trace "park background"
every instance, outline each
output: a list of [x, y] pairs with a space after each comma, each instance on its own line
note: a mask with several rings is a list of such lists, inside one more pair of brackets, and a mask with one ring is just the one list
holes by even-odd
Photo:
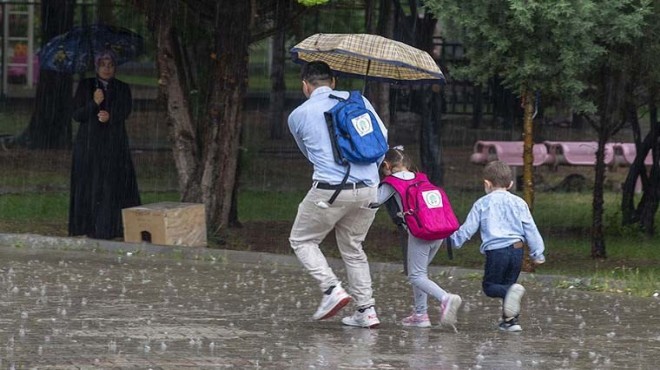
[[[272, 77], [276, 35], [249, 43], [246, 92], [244, 97], [237, 177], [237, 224], [210, 232], [209, 247], [261, 251], [290, 254], [287, 237], [299, 202], [310, 185], [311, 168], [299, 152], [287, 132], [275, 132], [290, 110], [305, 99], [299, 88], [298, 67], [286, 57], [283, 74], [285, 85], [280, 113], [274, 115], [271, 104], [273, 87]], [[638, 225], [623, 226], [621, 206], [628, 168], [615, 166], [607, 169], [604, 184], [604, 238], [607, 242], [607, 258], [591, 258], [595, 167], [539, 166], [534, 171], [535, 192], [534, 215], [546, 241], [548, 262], [537, 272], [567, 275], [561, 285], [649, 296], [658, 295], [658, 235], [639, 229]], [[474, 200], [483, 194], [480, 176], [482, 166], [469, 162], [474, 143], [479, 140], [521, 141], [523, 126], [520, 92], [504, 87], [496, 75], [477, 89], [473, 81], [452, 76], [453, 70], [468, 62], [462, 39], [444, 31], [448, 24], [435, 21], [431, 38], [432, 48], [448, 79], [440, 93], [442, 112], [434, 121], [440, 132], [435, 145], [442, 150], [431, 162], [441, 169], [441, 180], [460, 219], [464, 218]], [[118, 78], [132, 84], [135, 109], [127, 122], [143, 203], [182, 200], [172, 148], [172, 130], [164, 100], [158, 91], [157, 43], [148, 23], [142, 2], [76, 1], [73, 24], [111, 19], [114, 24], [132, 29], [145, 37], [148, 51], [139, 59], [118, 68]], [[11, 140], [3, 140], [0, 162], [0, 232], [66, 236], [70, 155], [69, 148], [45, 149], [11, 144]], [[42, 8], [40, 3], [3, 1], [2, 6], [3, 31], [3, 86], [0, 104], [0, 134], [5, 139], [21, 137], [38, 107], [34, 59], [42, 38], [39, 31]], [[407, 20], [426, 19], [427, 12], [398, 1], [332, 1], [320, 6], [302, 9], [298, 3], [274, 1], [300, 13], [284, 37], [284, 51], [308, 35], [319, 32], [365, 32], [365, 9], [376, 2], [378, 14], [394, 14], [392, 18]], [[403, 144], [422, 163], [420, 140], [425, 123], [416, 106], [422, 87], [391, 86], [390, 119], [391, 145]], [[592, 141], [598, 139], [598, 132], [567, 110], [565, 102], [546, 100], [543, 93], [536, 107], [540, 110], [534, 122], [534, 141]], [[399, 261], [400, 257], [397, 234], [385, 212], [380, 212], [364, 244], [370, 259], [380, 261]], [[450, 260], [444, 255], [437, 256], [436, 264], [480, 268], [483, 262], [476, 237]], [[635, 128], [628, 121], [608, 140], [612, 142], [634, 142]], [[652, 130], [651, 115], [647, 107], [639, 106], [641, 132]], [[191, 92], [192, 107], [201, 118], [206, 107], [201, 97]], [[361, 89], [364, 84], [361, 80], [339, 79], [341, 89]], [[191, 39], [206, 36], [194, 33], [192, 24], [186, 23], [181, 28], [190, 33], [182, 35]], [[331, 235], [324, 244], [324, 252], [336, 256]], [[24, 52], [28, 54], [25, 64], [11, 62], [13, 56]], [[9, 67], [25, 67], [25, 75], [9, 75]], [[401, 32], [393, 34], [409, 42], [415, 41]]]

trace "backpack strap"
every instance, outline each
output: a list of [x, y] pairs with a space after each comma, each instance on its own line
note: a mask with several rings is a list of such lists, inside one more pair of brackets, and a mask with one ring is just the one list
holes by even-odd
[[[401, 210], [398, 203], [393, 194], [381, 204], [386, 206], [385, 207], [389, 217], [397, 226], [406, 225], [403, 219], [400, 215]], [[395, 193], [398, 193], [392, 184], [385, 181], [379, 184], [379, 189], [383, 184], [387, 184], [395, 189]]]
[[[408, 275], [407, 251], [408, 245], [408, 233], [404, 219], [403, 219], [399, 205], [395, 197], [391, 195], [384, 203], [387, 213], [390, 218], [396, 226], [397, 230], [396, 233], [399, 241], [399, 245], [402, 251], [403, 259], [403, 267], [404, 275]], [[396, 193], [398, 193], [392, 184], [388, 182], [380, 182], [379, 187], [386, 183], [394, 188]]]
[[[332, 113], [332, 108], [330, 111], [324, 112], [324, 114], [330, 137], [331, 144], [334, 158], [339, 158], [339, 146], [338, 142], [334, 136], [335, 131], [334, 128], [335, 124]], [[350, 174], [350, 163], [346, 161], [343, 161], [345, 166], [348, 168], [344, 176], [340, 185], [334, 192], [330, 199], [329, 198], [328, 204], [332, 204], [336, 199], [341, 191], [341, 189], [347, 182], [348, 178]], [[347, 100], [345, 99], [330, 93], [329, 98], [337, 100], [341, 102]]]
[[330, 94], [329, 97], [330, 98], [340, 101], [344, 101], [348, 99], [345, 99], [333, 94]]
[[336, 199], [341, 191], [343, 187], [347, 182], [350, 172], [350, 163], [346, 162], [347, 169], [346, 173], [343, 178], [342, 181], [331, 197], [328, 202], [328, 204], [332, 204]]

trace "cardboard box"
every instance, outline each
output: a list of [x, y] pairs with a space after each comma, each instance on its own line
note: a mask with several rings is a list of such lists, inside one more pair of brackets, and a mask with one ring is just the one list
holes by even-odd
[[204, 204], [191, 203], [161, 202], [123, 209], [122, 214], [125, 241], [138, 243], [149, 242], [154, 244], [178, 246], [190, 246], [194, 247], [207, 246], [207, 236]]

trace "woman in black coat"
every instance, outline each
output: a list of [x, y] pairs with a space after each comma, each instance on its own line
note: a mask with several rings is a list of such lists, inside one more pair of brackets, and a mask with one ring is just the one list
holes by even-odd
[[114, 54], [109, 51], [103, 53], [96, 58], [96, 77], [80, 81], [74, 99], [74, 108], [73, 117], [80, 125], [74, 142], [72, 161], [69, 218], [69, 236], [81, 235], [101, 239], [111, 239], [123, 236], [121, 209], [141, 205], [134, 167], [131, 156], [125, 122], [132, 109], [132, 96], [128, 85], [114, 78], [116, 64]]

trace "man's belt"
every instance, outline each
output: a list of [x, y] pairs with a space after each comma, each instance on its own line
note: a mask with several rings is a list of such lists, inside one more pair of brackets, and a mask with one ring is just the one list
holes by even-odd
[[342, 190], [357, 189], [367, 187], [367, 186], [364, 182], [354, 183], [349, 183], [333, 185], [331, 184], [318, 182], [316, 185], [316, 188], [324, 190]]
[[522, 241], [520, 241], [513, 243], [512, 246], [514, 249], [518, 249], [523, 248], [524, 245]]

